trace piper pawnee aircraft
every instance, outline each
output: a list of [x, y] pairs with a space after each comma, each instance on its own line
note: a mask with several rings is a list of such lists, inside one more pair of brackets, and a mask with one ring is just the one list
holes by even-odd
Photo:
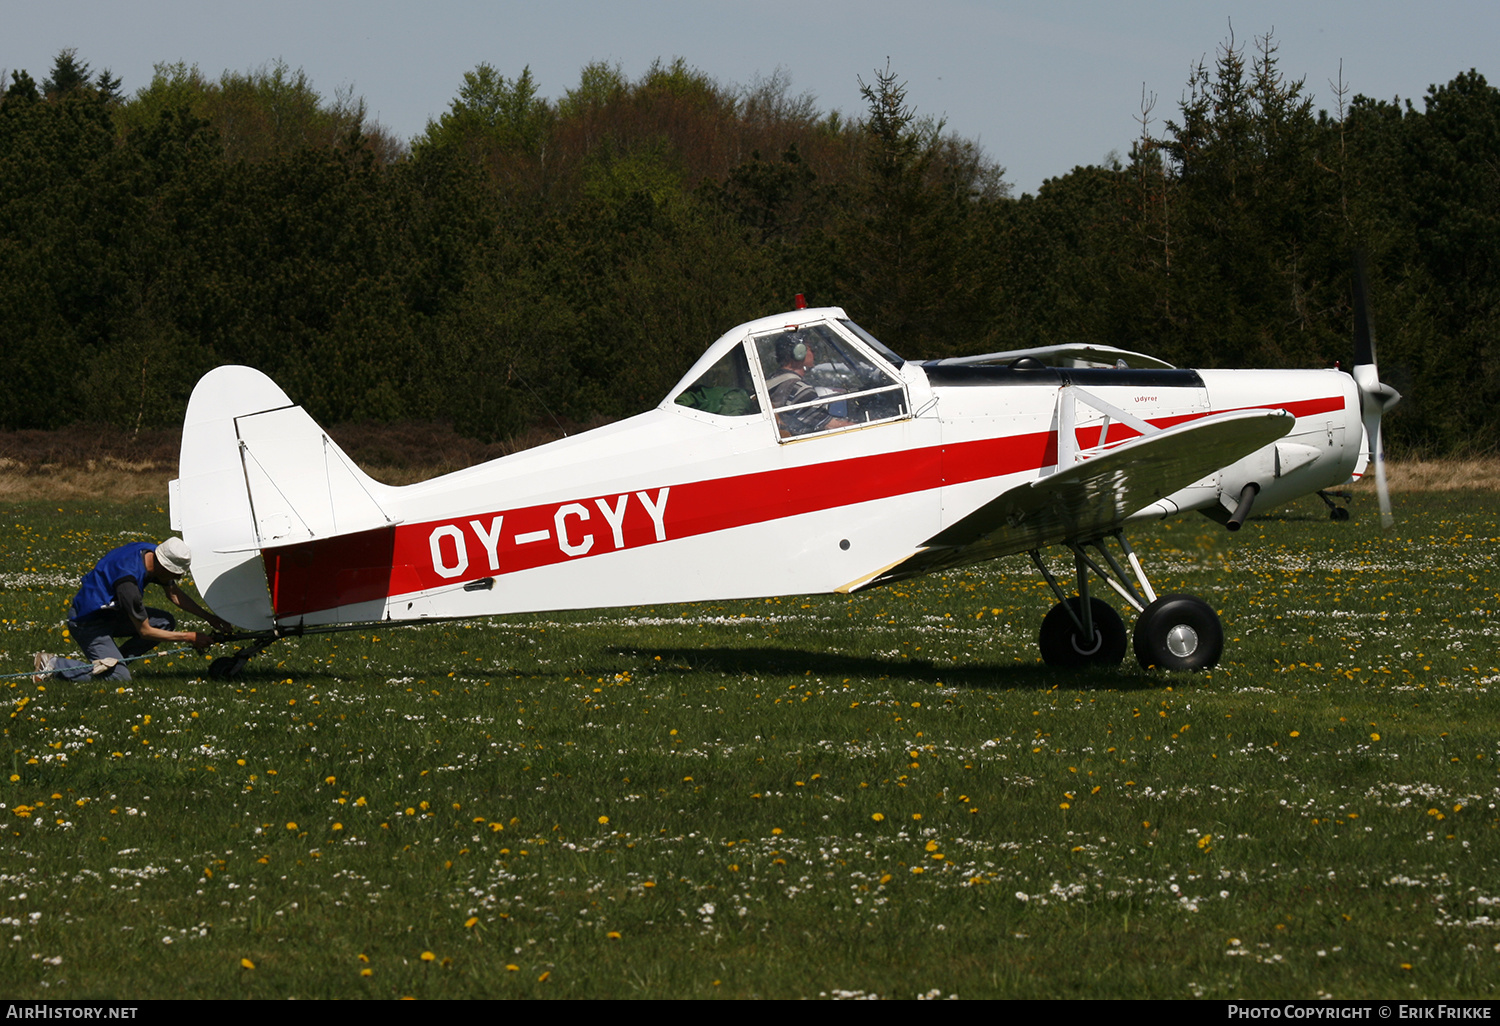
[[[1212, 667], [1222, 653], [1223, 633], [1215, 610], [1191, 595], [1156, 595], [1124, 533], [1130, 523], [1200, 510], [1236, 530], [1256, 503], [1274, 505], [1346, 482], [1380, 459], [1379, 415], [1400, 397], [1379, 381], [1367, 325], [1357, 316], [1355, 371], [1180, 370], [1147, 356], [1102, 346], [1065, 346], [923, 362], [905, 361], [835, 308], [805, 309], [739, 325], [713, 343], [657, 408], [626, 420], [424, 482], [393, 488], [369, 478], [270, 378], [246, 366], [220, 366], [199, 380], [184, 423], [179, 479], [171, 483], [171, 521], [192, 548], [194, 577], [209, 605], [259, 644], [213, 664], [218, 677], [238, 673], [248, 658], [278, 636], [390, 622], [793, 594], [848, 593], [1018, 553], [1029, 553], [1059, 600], [1040, 624], [1040, 654], [1053, 666], [1118, 665], [1128, 636], [1118, 613], [1089, 589], [1092, 574], [1135, 610], [1134, 651], [1141, 665], [1188, 671]], [[1071, 552], [1077, 595], [1066, 594], [1041, 553], [1057, 545]]]

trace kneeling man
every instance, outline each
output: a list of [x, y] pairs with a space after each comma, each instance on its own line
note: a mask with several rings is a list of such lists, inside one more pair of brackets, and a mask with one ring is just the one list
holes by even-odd
[[[146, 653], [162, 641], [185, 641], [201, 651], [215, 642], [211, 634], [195, 631], [175, 631], [176, 620], [169, 612], [145, 606], [143, 592], [150, 583], [159, 585], [173, 604], [206, 620], [219, 632], [230, 633], [232, 626], [201, 607], [180, 589], [178, 582], [190, 566], [191, 554], [186, 542], [173, 536], [160, 543], [132, 543], [108, 552], [84, 578], [69, 610], [68, 625], [73, 639], [82, 648], [85, 662], [42, 653], [35, 655], [36, 683], [53, 677], [71, 681], [131, 679], [125, 660]], [[130, 638], [118, 647], [115, 638]]]

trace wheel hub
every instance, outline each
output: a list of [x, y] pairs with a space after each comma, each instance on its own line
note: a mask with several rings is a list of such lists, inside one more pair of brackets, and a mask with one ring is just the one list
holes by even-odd
[[1185, 624], [1177, 624], [1168, 631], [1166, 638], [1167, 647], [1176, 657], [1183, 658], [1191, 656], [1198, 649], [1199, 639], [1197, 632], [1191, 627]]
[[1072, 637], [1072, 643], [1075, 651], [1084, 656], [1092, 656], [1099, 652], [1104, 642], [1103, 633], [1096, 629], [1094, 634], [1087, 644], [1083, 643], [1082, 635], [1075, 633]]

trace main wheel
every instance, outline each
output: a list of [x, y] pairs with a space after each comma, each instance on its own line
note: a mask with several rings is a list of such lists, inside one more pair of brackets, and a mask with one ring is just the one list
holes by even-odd
[[1344, 507], [1332, 507], [1330, 510], [1330, 519], [1339, 522], [1348, 521], [1350, 517], [1350, 513], [1348, 509]]
[[1208, 669], [1217, 664], [1223, 649], [1223, 631], [1218, 616], [1208, 604], [1191, 595], [1176, 594], [1160, 597], [1141, 612], [1134, 629], [1134, 652], [1142, 668], [1156, 667], [1171, 671], [1195, 671]]
[[1122, 620], [1114, 609], [1098, 598], [1090, 598], [1090, 605], [1094, 634], [1092, 638], [1084, 639], [1073, 616], [1082, 608], [1077, 597], [1054, 606], [1042, 621], [1038, 641], [1043, 660], [1050, 666], [1061, 668], [1078, 668], [1088, 665], [1118, 665], [1124, 657], [1126, 649], [1126, 631]]

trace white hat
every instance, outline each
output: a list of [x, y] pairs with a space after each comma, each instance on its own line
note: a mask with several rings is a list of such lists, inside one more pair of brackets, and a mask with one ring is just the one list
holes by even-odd
[[187, 573], [191, 560], [191, 553], [187, 544], [180, 538], [170, 537], [159, 544], [155, 550], [156, 561], [166, 572], [179, 576]]

